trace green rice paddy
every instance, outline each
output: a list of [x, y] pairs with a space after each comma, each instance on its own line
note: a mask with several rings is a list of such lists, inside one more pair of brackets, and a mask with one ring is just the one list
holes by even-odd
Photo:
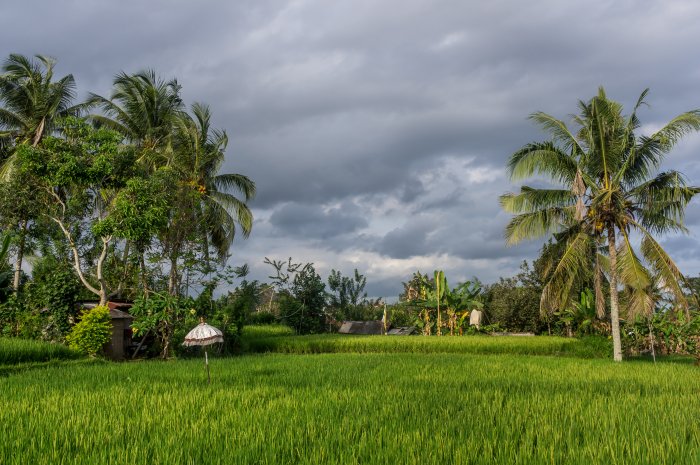
[[32, 362], [45, 362], [58, 360], [75, 359], [81, 357], [79, 353], [63, 345], [33, 340], [0, 337], [0, 365], [7, 365]]
[[[700, 369], [688, 363], [625, 362], [619, 366], [608, 360], [533, 355], [436, 352], [433, 347], [425, 353], [378, 353], [270, 354], [211, 359], [212, 384], [208, 386], [202, 360], [193, 359], [162, 362], [75, 364], [31, 370], [0, 378], [0, 464], [325, 464], [447, 464], [534, 464], [569, 463], [700, 464]], [[521, 344], [533, 344], [541, 338], [523, 338]], [[425, 338], [402, 338], [419, 341]]]

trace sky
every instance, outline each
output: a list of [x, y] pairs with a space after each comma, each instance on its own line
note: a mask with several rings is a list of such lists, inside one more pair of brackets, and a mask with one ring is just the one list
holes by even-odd
[[[53, 55], [58, 61], [56, 75], [74, 74], [81, 99], [91, 92], [108, 96], [115, 73], [154, 69], [163, 79], [178, 78], [185, 101], [209, 103], [215, 126], [227, 130], [230, 141], [222, 171], [245, 174], [255, 181], [258, 194], [250, 204], [256, 220], [250, 238], [235, 240], [229, 262], [233, 266], [249, 263], [252, 279], [266, 280], [272, 269], [263, 258], [313, 262], [324, 279], [332, 268], [348, 275], [356, 268], [366, 276], [369, 296], [394, 298], [415, 271], [444, 270], [451, 284], [475, 277], [486, 283], [516, 274], [522, 261], [536, 258], [544, 239], [506, 248], [503, 232], [510, 216], [500, 209], [497, 196], [520, 188], [509, 180], [504, 166], [509, 156], [526, 143], [547, 138], [527, 117], [540, 110], [567, 121], [579, 101], [589, 99], [604, 85], [609, 97], [630, 108], [646, 87], [650, 106], [641, 110], [642, 131], [650, 133], [681, 112], [700, 108], [700, 3], [690, 0], [485, 1], [453, 0], [311, 0], [289, 1], [70, 0], [38, 1], [4, 1], [0, 10], [0, 58], [12, 53]], [[662, 242], [685, 274], [700, 274], [700, 201], [693, 201], [686, 213], [690, 235], [664, 237]], [[692, 184], [700, 185], [700, 135], [686, 137], [668, 157], [665, 167], [684, 171]]]

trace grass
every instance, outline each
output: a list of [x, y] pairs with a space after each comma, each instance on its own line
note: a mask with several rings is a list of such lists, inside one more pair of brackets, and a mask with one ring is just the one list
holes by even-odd
[[4, 338], [0, 337], [0, 366], [5, 365], [12, 365], [36, 362], [40, 363], [61, 360], [67, 360], [81, 358], [80, 354], [64, 345], [38, 341], [13, 338]]
[[[0, 463], [5, 464], [219, 464], [278, 463], [285, 464], [502, 463], [506, 464], [585, 463], [700, 463], [700, 396], [700, 368], [675, 359], [654, 365], [642, 359], [616, 364], [604, 358], [580, 358], [610, 353], [605, 339], [578, 340], [543, 337], [396, 337], [335, 335], [293, 336], [287, 327], [246, 327], [243, 340], [249, 351], [282, 352], [211, 360], [212, 384], [208, 386], [202, 360], [155, 361], [118, 364], [87, 360], [61, 361], [77, 355], [64, 347], [28, 341], [0, 339], [0, 374], [13, 375], [0, 380]], [[45, 368], [30, 371], [25, 366]]]
[[244, 351], [256, 353], [273, 352], [293, 354], [342, 353], [440, 353], [485, 354], [544, 355], [567, 356], [587, 358], [598, 357], [610, 357], [612, 352], [611, 344], [605, 339], [595, 337], [579, 339], [557, 337], [477, 336], [453, 336], [433, 337], [411, 336], [366, 336], [335, 334], [323, 334], [303, 336], [294, 336], [289, 328], [282, 326], [252, 326], [244, 328], [242, 340]]
[[0, 462], [7, 464], [247, 464], [251, 463], [290, 464], [352, 463], [375, 464], [501, 463], [505, 464], [586, 463], [700, 463], [700, 424], [696, 418], [700, 407], [700, 371], [689, 364], [632, 362], [617, 365], [607, 360], [508, 355], [436, 354], [341, 354], [311, 355], [273, 354], [211, 360], [213, 383], [207, 386], [202, 360], [81, 365], [33, 370], [0, 380]]

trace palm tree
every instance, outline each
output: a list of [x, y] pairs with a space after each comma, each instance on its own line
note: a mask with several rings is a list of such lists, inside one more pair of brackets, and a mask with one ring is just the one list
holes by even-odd
[[177, 206], [163, 240], [171, 260], [171, 271], [169, 285], [171, 293], [176, 293], [178, 279], [177, 260], [188, 237], [195, 236], [202, 240], [206, 268], [210, 268], [209, 248], [213, 247], [220, 262], [225, 261], [238, 228], [246, 239], [252, 230], [253, 216], [247, 204], [255, 195], [255, 183], [243, 174], [218, 174], [225, 159], [224, 154], [228, 141], [225, 131], [211, 128], [211, 113], [209, 107], [195, 102], [191, 109], [191, 115], [179, 120], [177, 126], [175, 153], [172, 166], [180, 182]]
[[140, 150], [141, 161], [146, 162], [152, 168], [167, 164], [172, 153], [172, 140], [173, 130], [177, 123], [184, 115], [184, 106], [180, 94], [181, 87], [175, 79], [165, 81], [158, 78], [154, 70], [145, 70], [132, 75], [122, 72], [115, 77], [110, 99], [91, 93], [88, 103], [102, 109], [103, 115], [90, 115], [92, 120], [120, 133]]
[[75, 81], [71, 73], [53, 82], [53, 72], [56, 61], [48, 56], [36, 55], [37, 62], [19, 54], [11, 54], [3, 64], [0, 79], [0, 101], [3, 105], [0, 109], [0, 135], [7, 144], [11, 139], [17, 142], [27, 142], [36, 147], [44, 136], [57, 130], [61, 118], [68, 116], [76, 116], [85, 109], [86, 104], [72, 105], [75, 96]]
[[[75, 98], [75, 81], [71, 73], [54, 82], [53, 77], [55, 59], [36, 54], [36, 61], [19, 54], [11, 54], [3, 64], [0, 79], [0, 145], [9, 154], [0, 167], [0, 177], [7, 181], [11, 173], [15, 158], [12, 146], [22, 143], [28, 143], [35, 147], [39, 145], [44, 136], [59, 130], [61, 118], [79, 115], [87, 104], [72, 105]], [[19, 240], [15, 262], [13, 287], [17, 292], [19, 283], [28, 230], [31, 218], [25, 216], [19, 219], [17, 226], [19, 233]]]
[[[89, 117], [98, 124], [117, 131], [136, 147], [139, 153], [138, 160], [145, 171], [151, 173], [160, 167], [171, 164], [173, 155], [172, 140], [175, 128], [180, 120], [186, 116], [180, 93], [181, 87], [175, 79], [165, 81], [158, 78], [154, 70], [145, 70], [132, 75], [121, 72], [114, 78], [113, 90], [109, 98], [90, 93], [89, 104], [100, 109], [103, 114], [94, 114]], [[144, 257], [148, 244], [136, 243], [140, 264], [142, 285], [145, 293], [147, 289], [147, 271]], [[124, 271], [123, 276], [127, 276], [127, 267], [130, 243], [126, 240], [123, 253]], [[122, 282], [118, 288], [121, 293]]]
[[[663, 158], [684, 135], [700, 129], [700, 110], [686, 112], [674, 118], [661, 129], [649, 136], [635, 134], [640, 126], [636, 111], [643, 105], [648, 89], [641, 94], [630, 116], [622, 115], [622, 105], [607, 98], [601, 87], [597, 95], [587, 102], [579, 101], [579, 114], [572, 117], [576, 131], [571, 131], [564, 122], [542, 112], [530, 115], [551, 137], [551, 141], [528, 144], [511, 156], [508, 167], [512, 180], [519, 180], [539, 174], [562, 186], [558, 189], [545, 189], [522, 186], [520, 193], [508, 193], [500, 197], [502, 208], [515, 215], [506, 228], [506, 240], [510, 244], [556, 232], [563, 247], [561, 257], [551, 272], [542, 294], [541, 309], [567, 305], [572, 284], [595, 264], [594, 275], [598, 300], [602, 294], [599, 284], [602, 280], [603, 269], [607, 270], [610, 292], [610, 313], [615, 361], [622, 361], [619, 319], [618, 286], [625, 285], [639, 293], [645, 292], [656, 277], [660, 279], [668, 291], [674, 295], [679, 306], [687, 308], [687, 301], [681, 287], [684, 278], [673, 261], [654, 238], [655, 234], [687, 231], [683, 224], [685, 208], [700, 188], [688, 186], [685, 177], [675, 170], [658, 172]], [[649, 269], [645, 267], [633, 246], [632, 233], [641, 237], [641, 254]]]

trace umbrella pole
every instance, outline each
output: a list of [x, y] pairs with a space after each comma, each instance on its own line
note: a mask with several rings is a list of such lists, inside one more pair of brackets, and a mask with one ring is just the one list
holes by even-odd
[[210, 376], [210, 372], [208, 362], [208, 355], [206, 347], [205, 350], [205, 363], [207, 371], [208, 383], [209, 384], [211, 383]]

